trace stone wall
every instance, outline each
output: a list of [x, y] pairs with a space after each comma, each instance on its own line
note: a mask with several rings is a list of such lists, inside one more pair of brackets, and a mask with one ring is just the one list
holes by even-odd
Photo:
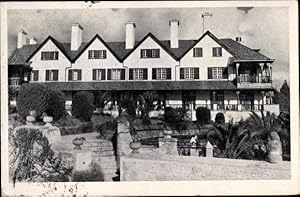
[[259, 180], [282, 179], [290, 179], [291, 173], [290, 162], [283, 162], [276, 164], [272, 164], [264, 161], [242, 160], [233, 159], [213, 158], [198, 157], [188, 156], [190, 157], [171, 155], [156, 155], [147, 153], [134, 155], [132, 154], [121, 157], [120, 169], [121, 175], [120, 177], [121, 181], [181, 181], [204, 180]]

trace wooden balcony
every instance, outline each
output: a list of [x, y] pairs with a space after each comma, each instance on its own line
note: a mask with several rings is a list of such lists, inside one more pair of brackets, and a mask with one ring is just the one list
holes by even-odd
[[239, 88], [246, 89], [250, 88], [248, 89], [259, 88], [257, 89], [271, 88], [272, 86], [272, 81], [270, 77], [271, 76], [267, 76], [249, 75], [241, 75], [237, 77], [237, 87]]

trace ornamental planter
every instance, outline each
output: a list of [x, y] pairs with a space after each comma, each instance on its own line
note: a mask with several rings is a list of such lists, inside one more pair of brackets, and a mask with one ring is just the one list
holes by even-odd
[[51, 116], [44, 116], [43, 121], [43, 122], [47, 124], [47, 123], [51, 123], [53, 121], [53, 117]]
[[172, 130], [164, 130], [163, 132], [165, 136], [163, 137], [166, 138], [172, 138], [171, 133], [172, 135]]
[[36, 118], [33, 116], [29, 116], [31, 115], [27, 116], [26, 117], [26, 122], [29, 124], [33, 124], [31, 123], [35, 122]]
[[75, 144], [74, 150], [82, 150], [82, 148], [80, 147], [83, 143], [84, 140], [85, 142], [85, 138], [81, 137], [82, 138], [75, 138], [73, 141], [74, 146]]
[[133, 155], [134, 154], [138, 154], [139, 153], [138, 149], [139, 150], [141, 146], [141, 142], [133, 142], [135, 141], [131, 142], [130, 143], [129, 145], [132, 150]]

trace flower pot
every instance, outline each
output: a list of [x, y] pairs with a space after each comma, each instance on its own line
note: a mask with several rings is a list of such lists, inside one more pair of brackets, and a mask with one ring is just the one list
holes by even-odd
[[132, 149], [132, 153], [136, 154], [140, 152], [137, 150], [141, 147], [141, 143], [139, 142], [132, 142], [129, 144], [131, 149]]
[[165, 136], [165, 138], [172, 138], [171, 133], [172, 135], [172, 130], [164, 130], [163, 132]]
[[74, 150], [82, 150], [82, 148], [80, 147], [83, 143], [84, 139], [82, 138], [75, 138], [73, 141], [74, 146], [75, 144]]
[[31, 124], [36, 120], [34, 116], [29, 116], [31, 115], [27, 116], [26, 117], [26, 121], [30, 124]]
[[53, 121], [53, 117], [51, 116], [44, 116], [43, 121], [45, 123], [51, 123]]

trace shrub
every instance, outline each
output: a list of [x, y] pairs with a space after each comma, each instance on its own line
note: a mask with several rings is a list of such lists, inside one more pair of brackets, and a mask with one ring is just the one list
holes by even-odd
[[220, 112], [216, 114], [215, 118], [215, 122], [219, 124], [225, 124], [225, 117], [223, 113]]
[[59, 91], [51, 91], [48, 103], [49, 105], [47, 110], [46, 111], [47, 115], [52, 116], [53, 116], [53, 119], [56, 120], [60, 119], [65, 113], [65, 98], [63, 92]]
[[94, 108], [93, 101], [94, 103], [94, 97], [92, 93], [84, 91], [79, 91], [81, 92], [78, 92], [74, 95], [72, 105], [72, 113], [75, 117], [85, 121], [90, 121], [93, 114]]
[[165, 122], [170, 123], [176, 123], [180, 122], [184, 120], [186, 115], [186, 110], [185, 110], [182, 108], [175, 108], [175, 109], [171, 107], [166, 107], [165, 109], [164, 118]]
[[131, 117], [135, 117], [136, 115], [136, 106], [134, 101], [127, 99], [123, 100], [120, 103], [120, 107], [126, 109], [126, 110], [129, 116], [130, 115]]
[[197, 121], [201, 124], [208, 124], [210, 122], [211, 118], [211, 114], [210, 109], [209, 109], [205, 107], [198, 107], [196, 111], [196, 115]]
[[115, 121], [109, 121], [102, 124], [103, 125], [98, 125], [96, 129], [100, 133], [100, 137], [103, 139], [109, 140], [113, 140], [112, 139], [114, 135], [117, 131], [117, 122]]
[[23, 84], [20, 88], [17, 99], [17, 110], [21, 117], [25, 119], [25, 117], [29, 115], [29, 111], [31, 110], [35, 110], [36, 112], [36, 116], [39, 117], [47, 110], [48, 106], [49, 98], [49, 94], [50, 92], [48, 88], [42, 85], [38, 84]]

